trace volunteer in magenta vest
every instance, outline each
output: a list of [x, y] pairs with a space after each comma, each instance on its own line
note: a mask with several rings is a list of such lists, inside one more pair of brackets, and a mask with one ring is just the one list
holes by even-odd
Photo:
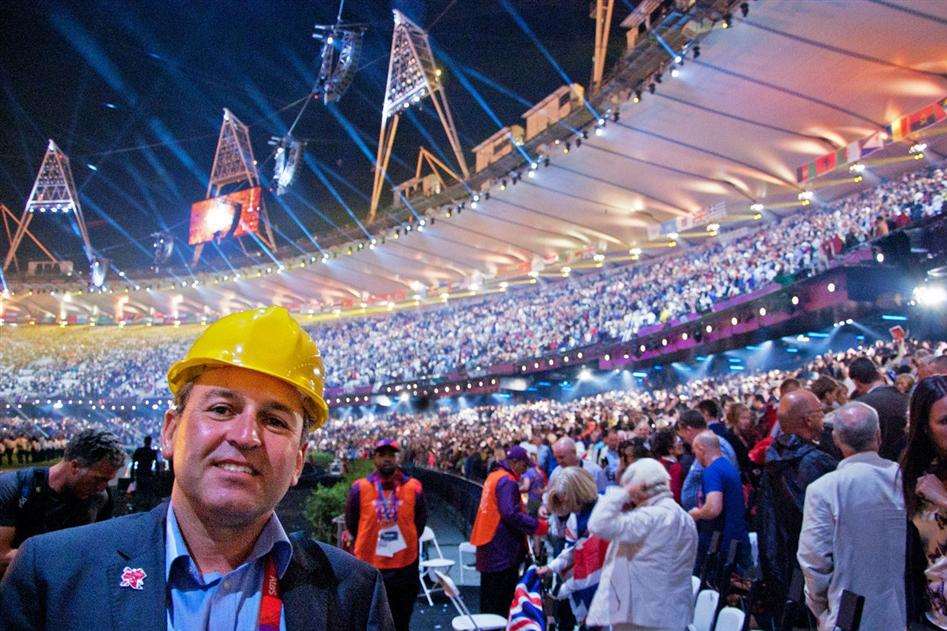
[[527, 555], [527, 536], [533, 534], [544, 535], [548, 529], [547, 521], [530, 516], [525, 510], [519, 491], [519, 478], [530, 466], [529, 454], [522, 447], [514, 446], [508, 450], [506, 456], [488, 476], [484, 484], [481, 499], [470, 540], [477, 547], [476, 558], [477, 569], [481, 573], [480, 588], [480, 610], [484, 613], [494, 613], [507, 618], [519, 575], [519, 567]]
[[377, 442], [373, 454], [375, 471], [352, 484], [346, 503], [345, 515], [346, 529], [354, 541], [353, 554], [381, 571], [395, 626], [398, 631], [408, 631], [410, 620], [419, 589], [419, 538], [425, 528], [427, 513], [421, 483], [403, 472], [398, 466], [399, 447], [395, 441], [386, 439]]

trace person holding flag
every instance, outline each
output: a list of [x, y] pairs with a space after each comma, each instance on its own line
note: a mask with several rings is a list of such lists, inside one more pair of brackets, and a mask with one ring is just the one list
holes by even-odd
[[375, 470], [366, 477], [356, 481], [350, 489], [345, 508], [346, 539], [354, 542], [353, 555], [379, 569], [382, 575], [389, 604], [397, 631], [408, 631], [411, 617], [419, 589], [419, 537], [424, 531], [427, 519], [427, 511], [421, 483], [403, 472], [398, 465], [399, 446], [393, 439], [382, 439], [375, 445], [373, 456]]
[[576, 621], [582, 625], [587, 615], [589, 606], [598, 587], [602, 568], [609, 542], [600, 538], [591, 536], [588, 530], [588, 522], [598, 499], [596, 484], [591, 475], [581, 467], [572, 466], [559, 469], [553, 476], [545, 500], [545, 504], [550, 513], [557, 515], [565, 524], [564, 532], [565, 546], [560, 554], [546, 566], [538, 568], [537, 573], [541, 577], [553, 572], [567, 577], [555, 597], [560, 600], [568, 599]]

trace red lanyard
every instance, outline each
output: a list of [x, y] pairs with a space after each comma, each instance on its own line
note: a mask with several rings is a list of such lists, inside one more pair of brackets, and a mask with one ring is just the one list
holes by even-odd
[[258, 628], [262, 631], [279, 631], [282, 606], [282, 600], [280, 596], [276, 564], [272, 554], [267, 555], [265, 563], [261, 604], [260, 607]]

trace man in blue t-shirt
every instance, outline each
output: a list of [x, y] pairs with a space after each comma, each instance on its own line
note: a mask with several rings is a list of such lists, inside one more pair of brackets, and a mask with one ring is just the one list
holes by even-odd
[[711, 431], [704, 431], [697, 435], [691, 443], [695, 458], [703, 467], [701, 486], [702, 503], [688, 512], [697, 522], [699, 534], [698, 567], [702, 561], [713, 533], [719, 531], [721, 535], [719, 551], [721, 560], [725, 561], [732, 541], [738, 542], [736, 561], [739, 569], [748, 570], [751, 566], [749, 541], [745, 517], [745, 505], [741, 480], [739, 472], [722, 453], [718, 436]]

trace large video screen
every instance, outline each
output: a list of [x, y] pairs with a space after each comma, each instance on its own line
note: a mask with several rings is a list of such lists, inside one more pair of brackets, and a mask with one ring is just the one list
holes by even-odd
[[260, 187], [251, 188], [200, 201], [193, 204], [191, 210], [189, 237], [189, 246], [233, 236], [237, 237], [252, 233], [258, 233], [262, 200], [262, 191]]

